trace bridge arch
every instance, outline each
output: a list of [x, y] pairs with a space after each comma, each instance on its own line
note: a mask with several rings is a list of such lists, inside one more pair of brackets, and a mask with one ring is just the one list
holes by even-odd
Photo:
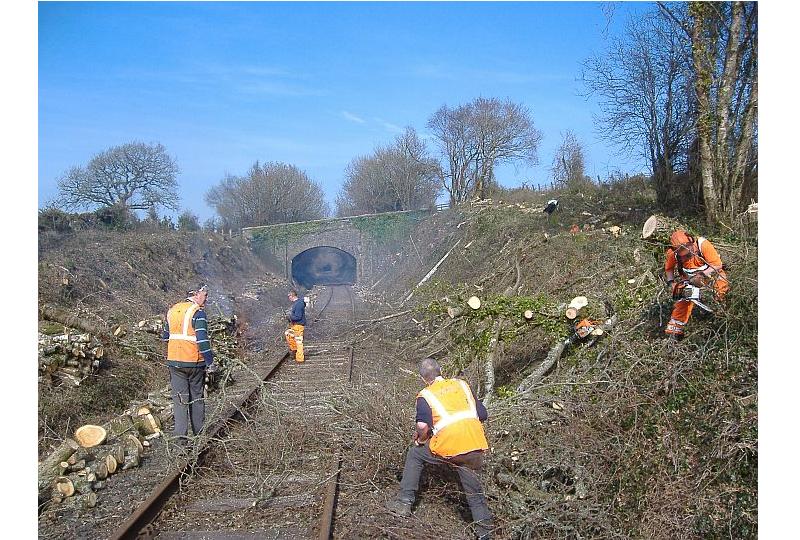
[[355, 284], [358, 275], [356, 258], [348, 252], [337, 247], [329, 246], [316, 246], [300, 252], [291, 259], [291, 278], [297, 283], [308, 289], [315, 285]]

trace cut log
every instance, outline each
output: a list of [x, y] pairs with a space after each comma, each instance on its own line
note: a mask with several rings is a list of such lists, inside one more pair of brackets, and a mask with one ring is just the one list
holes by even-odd
[[569, 319], [572, 320], [576, 318], [579, 310], [573, 307], [568, 307], [565, 312], [565, 316]]
[[[118, 465], [123, 463], [125, 455], [125, 445], [121, 442], [112, 446], [109, 450], [109, 454], [115, 460]], [[112, 468], [109, 468], [110, 472], [115, 472], [110, 470]], [[116, 468], [113, 469], [116, 470]]]
[[147, 436], [161, 431], [161, 427], [160, 423], [156, 417], [150, 413], [140, 415], [132, 418], [133, 423], [140, 434]]
[[92, 482], [88, 481], [85, 476], [84, 478], [78, 477], [72, 480], [75, 490], [75, 492], [82, 494], [87, 494], [92, 492]]
[[113, 336], [116, 337], [120, 337], [124, 336], [126, 332], [123, 326], [119, 325], [114, 328], [113, 332]]
[[97, 346], [93, 348], [92, 348], [90, 352], [91, 352], [92, 356], [97, 359], [102, 358], [104, 354], [104, 348], [101, 346]]
[[523, 315], [526, 320], [529, 320], [533, 319], [534, 313], [532, 310], [526, 310]]
[[144, 447], [141, 441], [135, 435], [129, 434], [123, 439], [123, 443], [125, 447], [125, 452], [134, 451], [138, 453], [141, 456], [144, 451]]
[[577, 296], [570, 301], [568, 307], [573, 307], [579, 310], [587, 305], [588, 305], [588, 299], [584, 296]]
[[467, 303], [473, 310], [477, 310], [481, 307], [481, 303], [480, 299], [476, 296], [473, 296], [468, 299]]
[[665, 243], [669, 243], [669, 237], [676, 229], [682, 229], [695, 236], [692, 230], [676, 220], [660, 215], [653, 215], [643, 224], [642, 235], [642, 239], [651, 239]]
[[448, 307], [447, 310], [448, 316], [452, 319], [462, 314], [463, 310], [462, 308], [454, 307]]
[[149, 414], [151, 413], [151, 409], [146, 406], [142, 406], [137, 409], [136, 414], [138, 416]]
[[68, 497], [72, 496], [75, 492], [75, 488], [73, 483], [71, 479], [65, 476], [61, 476], [56, 479], [55, 487], [58, 492], [64, 497]]
[[136, 429], [130, 417], [126, 415], [122, 415], [103, 425], [111, 439], [118, 437], [123, 434], [133, 431]]
[[134, 467], [138, 467], [140, 463], [140, 459], [143, 452], [143, 446], [137, 437], [133, 435], [128, 435], [122, 440], [122, 444], [124, 447], [124, 463], [122, 467], [123, 471]]
[[86, 466], [86, 461], [84, 460], [80, 460], [78, 461], [77, 461], [73, 464], [68, 466], [67, 471], [68, 472], [77, 472], [83, 470]]
[[79, 461], [91, 462], [95, 459], [95, 454], [93, 451], [86, 448], [80, 447], [75, 452], [68, 460], [69, 465], [73, 465]]
[[105, 480], [109, 474], [109, 470], [104, 459], [102, 460], [98, 460], [91, 465], [91, 470], [94, 475], [96, 480]]
[[111, 454], [107, 454], [104, 459], [104, 466], [105, 464], [107, 474], [112, 474], [116, 472], [118, 466], [118, 462], [115, 456]]
[[140, 456], [134, 452], [135, 453], [126, 454], [124, 462], [122, 466], [122, 470], [127, 470], [131, 468], [138, 467], [140, 464]]
[[43, 460], [38, 465], [38, 487], [39, 497], [48, 498], [51, 487], [55, 479], [64, 473], [60, 469], [61, 463], [67, 461], [79, 447], [78, 443], [72, 439], [68, 438], [60, 445], [55, 449]]
[[77, 501], [82, 507], [87, 509], [95, 507], [97, 502], [97, 496], [95, 492], [91, 492], [81, 496]]
[[93, 447], [103, 443], [107, 437], [107, 431], [102, 426], [92, 425], [85, 425], [78, 428], [75, 433], [75, 439], [82, 447], [87, 448]]
[[58, 307], [46, 304], [39, 306], [39, 315], [41, 319], [57, 322], [65, 326], [78, 329], [93, 334], [101, 336], [108, 337], [109, 333], [105, 328], [84, 320]]

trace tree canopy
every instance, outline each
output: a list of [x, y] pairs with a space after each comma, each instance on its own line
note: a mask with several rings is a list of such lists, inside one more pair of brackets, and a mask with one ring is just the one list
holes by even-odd
[[427, 155], [427, 151], [424, 143], [412, 128], [409, 128], [390, 145], [376, 148], [371, 155], [354, 158], [345, 171], [345, 180], [336, 202], [336, 214], [342, 216], [392, 211], [419, 209], [435, 204], [438, 189], [438, 163]]
[[177, 192], [178, 185], [176, 179], [179, 169], [175, 161], [161, 144], [148, 144], [137, 142], [133, 142], [110, 148], [94, 156], [85, 167], [73, 167], [58, 179], [59, 196], [57, 201], [60, 205], [71, 210], [90, 209], [101, 207], [118, 207], [128, 210], [145, 210], [159, 206], [174, 210], [178, 208], [179, 196]]
[[541, 133], [534, 125], [530, 112], [523, 106], [508, 100], [503, 101], [496, 98], [480, 98], [452, 109], [445, 105], [435, 112], [427, 124], [437, 142], [444, 164], [440, 173], [443, 186], [448, 192], [452, 203], [464, 201], [473, 195], [484, 199], [488, 189], [494, 181], [494, 168], [498, 163], [519, 161], [531, 164], [537, 163], [537, 150], [542, 137]]
[[269, 162], [262, 165], [257, 161], [244, 176], [228, 176], [207, 192], [205, 199], [208, 204], [215, 209], [224, 227], [238, 228], [325, 218], [329, 212], [322, 188], [308, 177], [306, 173], [293, 165], [276, 162]]

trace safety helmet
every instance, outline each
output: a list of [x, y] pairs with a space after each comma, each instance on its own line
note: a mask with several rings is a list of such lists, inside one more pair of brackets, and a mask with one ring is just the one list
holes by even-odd
[[673, 248], [677, 249], [680, 247], [687, 247], [690, 242], [690, 238], [684, 230], [679, 229], [672, 233], [670, 237], [670, 243]]

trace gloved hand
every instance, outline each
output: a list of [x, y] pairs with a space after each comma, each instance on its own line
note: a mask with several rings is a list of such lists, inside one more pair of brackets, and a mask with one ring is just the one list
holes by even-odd
[[693, 285], [698, 287], [702, 287], [706, 285], [709, 279], [705, 275], [701, 274], [698, 274], [690, 278], [689, 282]]
[[212, 362], [213, 363], [207, 366], [206, 367], [206, 373], [215, 373], [218, 371], [219, 367], [217, 364]]
[[672, 285], [672, 296], [673, 300], [676, 300], [682, 297], [682, 289], [684, 288], [682, 283], [677, 282], [673, 282]]

